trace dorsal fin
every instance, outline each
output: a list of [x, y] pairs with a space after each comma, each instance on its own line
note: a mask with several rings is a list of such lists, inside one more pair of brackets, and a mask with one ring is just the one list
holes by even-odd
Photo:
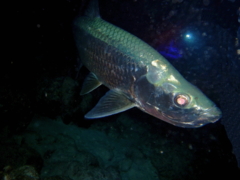
[[99, 13], [98, 0], [89, 0], [86, 11], [85, 11], [84, 15], [92, 18], [99, 17], [100, 17]]

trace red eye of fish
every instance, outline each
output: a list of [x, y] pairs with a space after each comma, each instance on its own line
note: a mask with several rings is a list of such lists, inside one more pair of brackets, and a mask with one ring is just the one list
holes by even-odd
[[179, 94], [175, 96], [174, 101], [175, 104], [181, 107], [183, 107], [189, 104], [189, 99], [188, 95], [183, 94]]

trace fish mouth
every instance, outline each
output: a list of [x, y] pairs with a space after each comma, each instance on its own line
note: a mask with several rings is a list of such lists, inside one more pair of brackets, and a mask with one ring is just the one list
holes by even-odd
[[[217, 121], [222, 117], [222, 113], [220, 109], [216, 106], [214, 104], [214, 106], [206, 110], [205, 109], [201, 115], [201, 117], [203, 117], [204, 120], [209, 120], [207, 121], [213, 123]], [[201, 120], [201, 118], [199, 118], [200, 122]]]
[[195, 121], [191, 122], [191, 125], [188, 127], [192, 126], [190, 127], [201, 127], [209, 123], [214, 123], [219, 120], [222, 116], [222, 112], [221, 111], [218, 107], [214, 105], [213, 107], [212, 105], [212, 107], [202, 111], [199, 116]]
[[[210, 108], [203, 110], [199, 113], [198, 110], [194, 110], [189, 114], [185, 114], [187, 115], [180, 117], [182, 118], [174, 118], [172, 115], [172, 117], [163, 113], [162, 114], [164, 118], [165, 121], [170, 123], [176, 126], [186, 128], [197, 128], [205, 125], [209, 123], [214, 123], [219, 120], [222, 116], [222, 113], [220, 109], [214, 105]], [[197, 112], [194, 112], [195, 111]]]

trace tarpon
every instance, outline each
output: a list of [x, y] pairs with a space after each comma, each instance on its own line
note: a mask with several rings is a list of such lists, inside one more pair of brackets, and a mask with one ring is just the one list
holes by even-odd
[[199, 127], [209, 123], [215, 123], [221, 116], [221, 110], [197, 88], [183, 78], [177, 70], [161, 55], [157, 51], [135, 36], [127, 32], [120, 28], [105, 21], [99, 16], [98, 9], [98, 0], [91, 0], [89, 6], [84, 15], [76, 18], [73, 25], [75, 39], [80, 58], [82, 62], [90, 72], [83, 84], [80, 94], [83, 95], [90, 92], [102, 84], [106, 86], [110, 89], [99, 101], [97, 105], [89, 112], [84, 117], [88, 119], [99, 118], [108, 116], [136, 107], [145, 112], [157, 118], [177, 126], [184, 127]]

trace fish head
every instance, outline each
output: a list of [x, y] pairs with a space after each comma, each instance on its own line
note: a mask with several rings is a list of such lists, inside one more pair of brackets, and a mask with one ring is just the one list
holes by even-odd
[[148, 68], [147, 73], [138, 80], [135, 85], [135, 94], [137, 107], [149, 114], [176, 126], [183, 127], [187, 127], [191, 128], [200, 127], [206, 124], [215, 122], [221, 118], [221, 112], [219, 108], [206, 96], [196, 87], [187, 81], [181, 76], [177, 70], [172, 67], [171, 69], [167, 68], [170, 65], [164, 67], [157, 67], [154, 65], [149, 65]]

